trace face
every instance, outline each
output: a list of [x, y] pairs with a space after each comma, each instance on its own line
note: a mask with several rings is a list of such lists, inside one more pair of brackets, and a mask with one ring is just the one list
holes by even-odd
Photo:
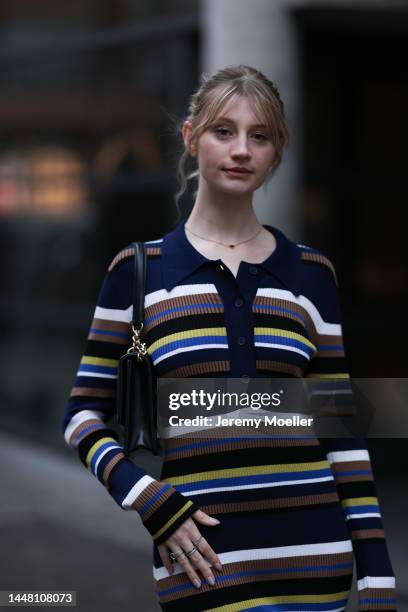
[[[196, 142], [190, 143], [190, 151], [192, 155], [197, 156], [200, 175], [200, 181], [204, 180], [214, 189], [238, 195], [250, 194], [263, 184], [271, 167], [274, 163], [276, 150], [274, 146], [268, 129], [255, 113], [246, 97], [240, 96], [225, 104], [213, 122], [201, 135]], [[191, 124], [186, 121], [183, 126], [183, 136], [186, 145], [191, 131]]]

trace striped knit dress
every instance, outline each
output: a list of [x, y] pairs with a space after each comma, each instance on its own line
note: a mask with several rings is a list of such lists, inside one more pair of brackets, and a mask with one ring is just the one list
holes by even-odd
[[[167, 612], [308, 611], [337, 611], [346, 610], [355, 558], [360, 611], [396, 611], [395, 583], [386, 545], [368, 452], [363, 440], [258, 436], [200, 439], [173, 438], [166, 441], [164, 462], [160, 481], [154, 479], [125, 456], [114, 431], [106, 425], [114, 412], [118, 360], [129, 345], [132, 296], [133, 248], [126, 247], [116, 255], [109, 267], [100, 292], [87, 343], [62, 423], [67, 443], [77, 451], [83, 464], [97, 477], [122, 509], [138, 512], [153, 539], [153, 573], [159, 605]], [[306, 377], [347, 381], [336, 276], [331, 262], [317, 250], [290, 241], [277, 227], [265, 226], [276, 238], [277, 248], [262, 264], [241, 263], [236, 279], [221, 261], [208, 260], [189, 244], [182, 223], [161, 239], [147, 243], [148, 261], [144, 337], [158, 377], [174, 378], [227, 377], [247, 379], [259, 377]], [[163, 565], [157, 549], [198, 507], [221, 521], [217, 527], [197, 526], [224, 564], [220, 573], [214, 567], [215, 587], [204, 583], [196, 590], [178, 562], [171, 576]]]

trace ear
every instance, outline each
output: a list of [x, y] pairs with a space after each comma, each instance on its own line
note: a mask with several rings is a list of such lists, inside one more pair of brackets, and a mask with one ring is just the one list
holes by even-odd
[[182, 129], [182, 135], [185, 146], [187, 147], [189, 151], [192, 156], [196, 156], [197, 150], [196, 144], [195, 141], [190, 141], [192, 129], [192, 125], [191, 122], [186, 120], [183, 124]]

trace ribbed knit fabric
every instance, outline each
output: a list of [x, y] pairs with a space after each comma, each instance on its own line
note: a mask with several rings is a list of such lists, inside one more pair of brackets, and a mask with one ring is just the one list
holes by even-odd
[[[67, 407], [63, 426], [67, 443], [76, 448], [83, 463], [101, 481], [122, 509], [137, 511], [153, 538], [154, 576], [159, 603], [164, 611], [310, 611], [345, 611], [350, 591], [354, 554], [356, 561], [360, 611], [396, 611], [393, 574], [387, 550], [368, 452], [362, 439], [320, 439], [291, 435], [280, 438], [268, 436], [227, 437], [220, 434], [209, 439], [175, 438], [166, 441], [164, 462], [160, 483], [125, 457], [114, 435], [105, 424], [113, 414], [118, 360], [130, 343], [133, 249], [127, 246], [112, 261], [102, 286], [84, 354]], [[242, 262], [236, 279], [220, 261], [207, 260], [188, 243], [182, 223], [162, 239], [149, 242], [144, 338], [158, 377], [304, 377], [347, 382], [336, 276], [332, 263], [320, 252], [290, 241], [277, 228], [266, 226], [275, 236], [278, 248], [261, 265]], [[217, 527], [197, 526], [223, 563], [223, 572], [215, 572], [217, 585], [194, 588], [178, 562], [171, 576], [164, 567], [157, 549], [198, 507], [222, 521]]]

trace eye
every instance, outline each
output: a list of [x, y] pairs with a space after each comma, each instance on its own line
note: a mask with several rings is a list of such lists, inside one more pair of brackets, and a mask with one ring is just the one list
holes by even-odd
[[228, 128], [224, 127], [218, 127], [213, 131], [221, 138], [226, 138], [229, 134], [230, 136], [231, 132]]
[[257, 132], [258, 133], [254, 133], [253, 135], [255, 139], [256, 140], [260, 142], [264, 142], [268, 140], [267, 136], [265, 134]]

